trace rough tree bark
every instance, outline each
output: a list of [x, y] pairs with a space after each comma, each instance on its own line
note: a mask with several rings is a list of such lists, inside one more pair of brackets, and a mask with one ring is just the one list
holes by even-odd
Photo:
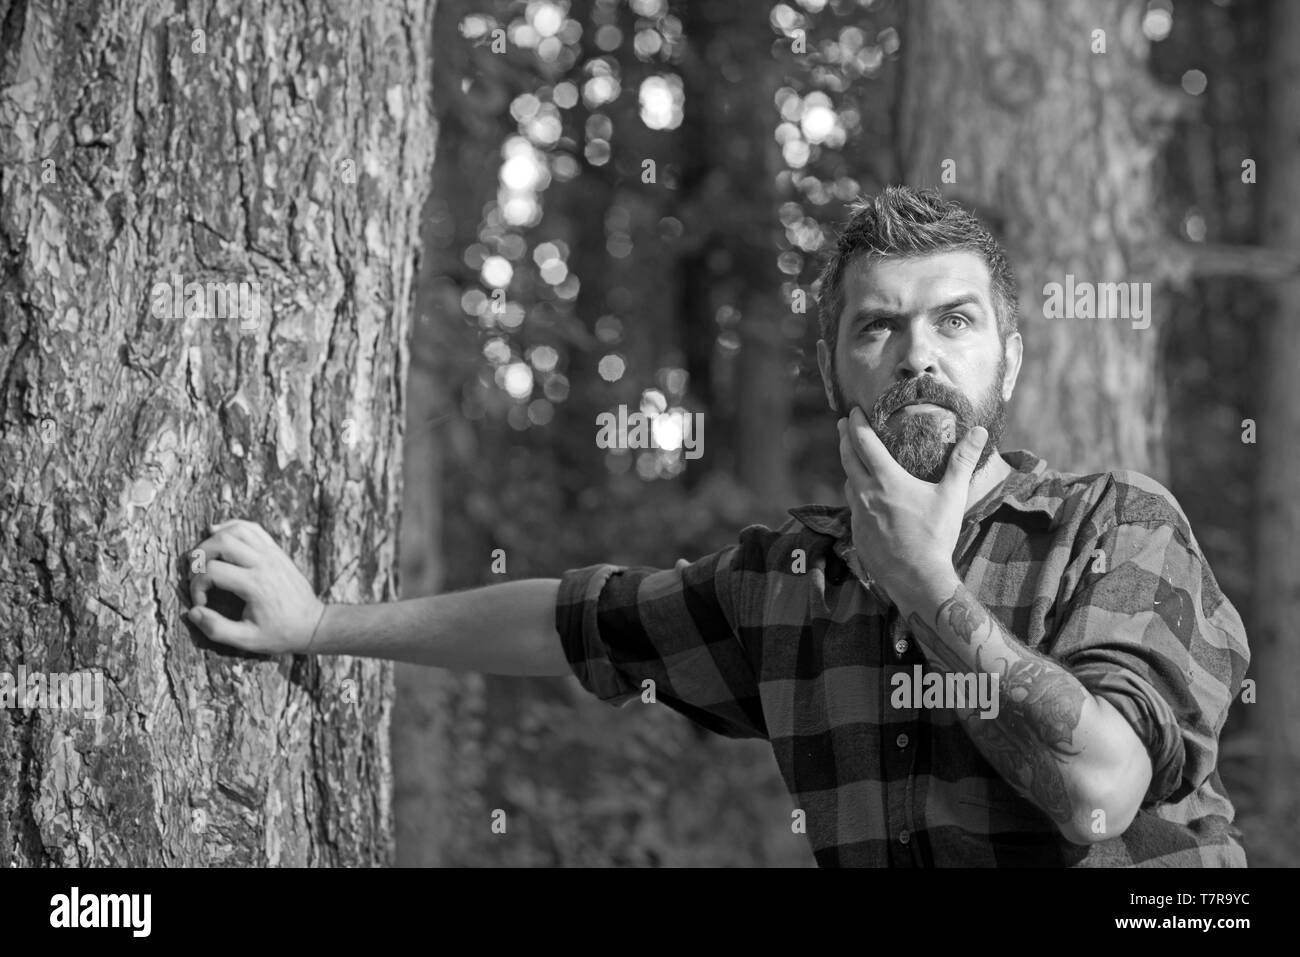
[[[1295, 623], [1300, 617], [1300, 502], [1295, 495], [1300, 468], [1300, 408], [1295, 401], [1295, 378], [1300, 362], [1300, 279], [1292, 277], [1275, 285], [1275, 309], [1262, 319], [1260, 379], [1256, 402], [1257, 445], [1244, 447], [1258, 449], [1255, 593], [1252, 639], [1258, 658], [1251, 670], [1259, 678], [1257, 727], [1263, 735], [1266, 767], [1268, 831], [1275, 851], [1285, 844], [1292, 856], [1300, 847], [1296, 825], [1297, 797], [1294, 784], [1300, 779], [1300, 697], [1293, 691], [1300, 674], [1300, 645], [1295, 636]], [[1274, 0], [1270, 10], [1267, 126], [1259, 177], [1263, 243], [1276, 249], [1300, 250], [1300, 181], [1296, 176], [1300, 137], [1300, 6]], [[1296, 859], [1279, 850], [1279, 861]]]
[[[1121, 0], [1089, 0], [1062, 6], [1029, 0], [998, 0], [975, 11], [959, 0], [919, 0], [908, 7], [900, 106], [901, 164], [907, 183], [939, 185], [951, 198], [967, 201], [997, 224], [1019, 275], [1025, 360], [1010, 415], [1009, 447], [1028, 446], [1056, 468], [1083, 471], [1131, 467], [1164, 481], [1167, 468], [1163, 442], [1166, 407], [1157, 372], [1158, 336], [1163, 320], [1159, 287], [1175, 266], [1152, 252], [1174, 248], [1160, 235], [1153, 180], [1159, 144], [1178, 108], [1178, 96], [1155, 85], [1146, 68], [1148, 44], [1141, 31], [1142, 5]], [[1067, 274], [1088, 282], [1152, 282], [1154, 313], [1149, 329], [1138, 329], [1123, 319], [1044, 319], [1044, 287], [1047, 282], [1064, 283]], [[956, 183], [941, 183], [944, 160], [954, 160]], [[1104, 31], [1104, 53], [1099, 48], [1097, 31]]]
[[[434, 136], [427, 112], [430, 0], [383, 0], [363, 5], [205, 3], [179, 14], [164, 6], [109, 0], [96, 4], [0, 3], [0, 456], [0, 672], [103, 674], [107, 708], [99, 721], [74, 711], [0, 709], [0, 865], [375, 865], [393, 859], [388, 729], [392, 669], [352, 658], [272, 659], [229, 653], [206, 642], [181, 619], [188, 555], [211, 520], [241, 516], [261, 522], [332, 601], [376, 601], [394, 598], [408, 303]], [[241, 283], [250, 307], [240, 313], [211, 292]], [[180, 277], [182, 309], [155, 285]]]

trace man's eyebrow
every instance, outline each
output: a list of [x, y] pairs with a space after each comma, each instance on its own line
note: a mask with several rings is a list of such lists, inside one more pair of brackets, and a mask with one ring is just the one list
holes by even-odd
[[948, 301], [934, 307], [929, 311], [935, 313], [944, 313], [958, 308], [963, 306], [972, 305], [978, 306], [982, 309], [984, 304], [978, 295], [972, 293], [968, 293], [956, 297]]
[[[848, 318], [850, 325], [865, 321], [875, 321], [881, 319], [891, 320], [905, 318], [906, 314], [895, 309], [884, 307], [862, 307], [852, 313]], [[929, 308], [927, 312], [935, 314], [941, 314], [965, 306], [973, 305], [983, 309], [985, 305], [977, 294], [967, 293]]]
[[903, 314], [896, 310], [885, 307], [862, 307], [853, 312], [848, 318], [849, 324], [855, 324], [864, 321], [874, 321], [878, 319], [893, 319], [902, 318]]

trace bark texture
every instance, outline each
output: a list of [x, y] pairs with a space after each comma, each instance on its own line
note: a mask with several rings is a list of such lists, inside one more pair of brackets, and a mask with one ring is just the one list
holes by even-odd
[[[234, 654], [208, 644], [181, 619], [184, 574], [208, 522], [236, 516], [260, 521], [331, 601], [376, 601], [395, 598], [408, 303], [435, 132], [427, 110], [431, 2], [384, 0], [366, 4], [205, 2], [185, 8], [107, 0], [96, 4], [0, 3], [0, 457], [0, 671], [103, 674], [106, 696], [102, 719], [71, 711], [0, 709], [0, 865], [378, 865], [393, 859], [388, 725], [393, 683], [389, 666], [346, 658], [272, 659]], [[261, 314], [238, 313], [215, 297], [188, 297], [190, 282], [254, 291]], [[177, 312], [155, 286], [179, 276], [183, 307]]]

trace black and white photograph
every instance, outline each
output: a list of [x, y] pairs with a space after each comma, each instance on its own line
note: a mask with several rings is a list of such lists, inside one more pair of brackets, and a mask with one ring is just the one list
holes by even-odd
[[[1092, 901], [1087, 919], [1113, 939], [1148, 928], [1231, 934], [1253, 926], [1248, 886], [1190, 872], [1300, 865], [1300, 369], [1300, 2], [1262, 0], [0, 0], [0, 872], [55, 880], [27, 923], [148, 938], [167, 889], [231, 888], [260, 872], [648, 870], [745, 872], [812, 869], [1127, 869]], [[1041, 880], [976, 888], [1049, 903]]]

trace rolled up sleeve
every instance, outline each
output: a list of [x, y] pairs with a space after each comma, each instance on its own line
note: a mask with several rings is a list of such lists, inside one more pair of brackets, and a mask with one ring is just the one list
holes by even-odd
[[1244, 629], [1235, 609], [1220, 592], [1198, 549], [1171, 523], [1130, 523], [1113, 526], [1080, 554], [1086, 568], [1062, 617], [1050, 650], [1091, 692], [1106, 699], [1128, 721], [1150, 754], [1153, 774], [1143, 805], [1176, 800], [1200, 786], [1216, 768], [1219, 738], [1230, 704], [1240, 688], [1249, 659]]
[[674, 569], [634, 568], [604, 564], [569, 570], [562, 575], [556, 610], [556, 626], [570, 666], [583, 688], [603, 701], [619, 707], [653, 690], [654, 699], [711, 731], [727, 737], [768, 737], [758, 692], [756, 651], [743, 642], [737, 614], [745, 586], [762, 576], [758, 569], [745, 567], [747, 551], [742, 545], [733, 545], [693, 562], [680, 561]]

